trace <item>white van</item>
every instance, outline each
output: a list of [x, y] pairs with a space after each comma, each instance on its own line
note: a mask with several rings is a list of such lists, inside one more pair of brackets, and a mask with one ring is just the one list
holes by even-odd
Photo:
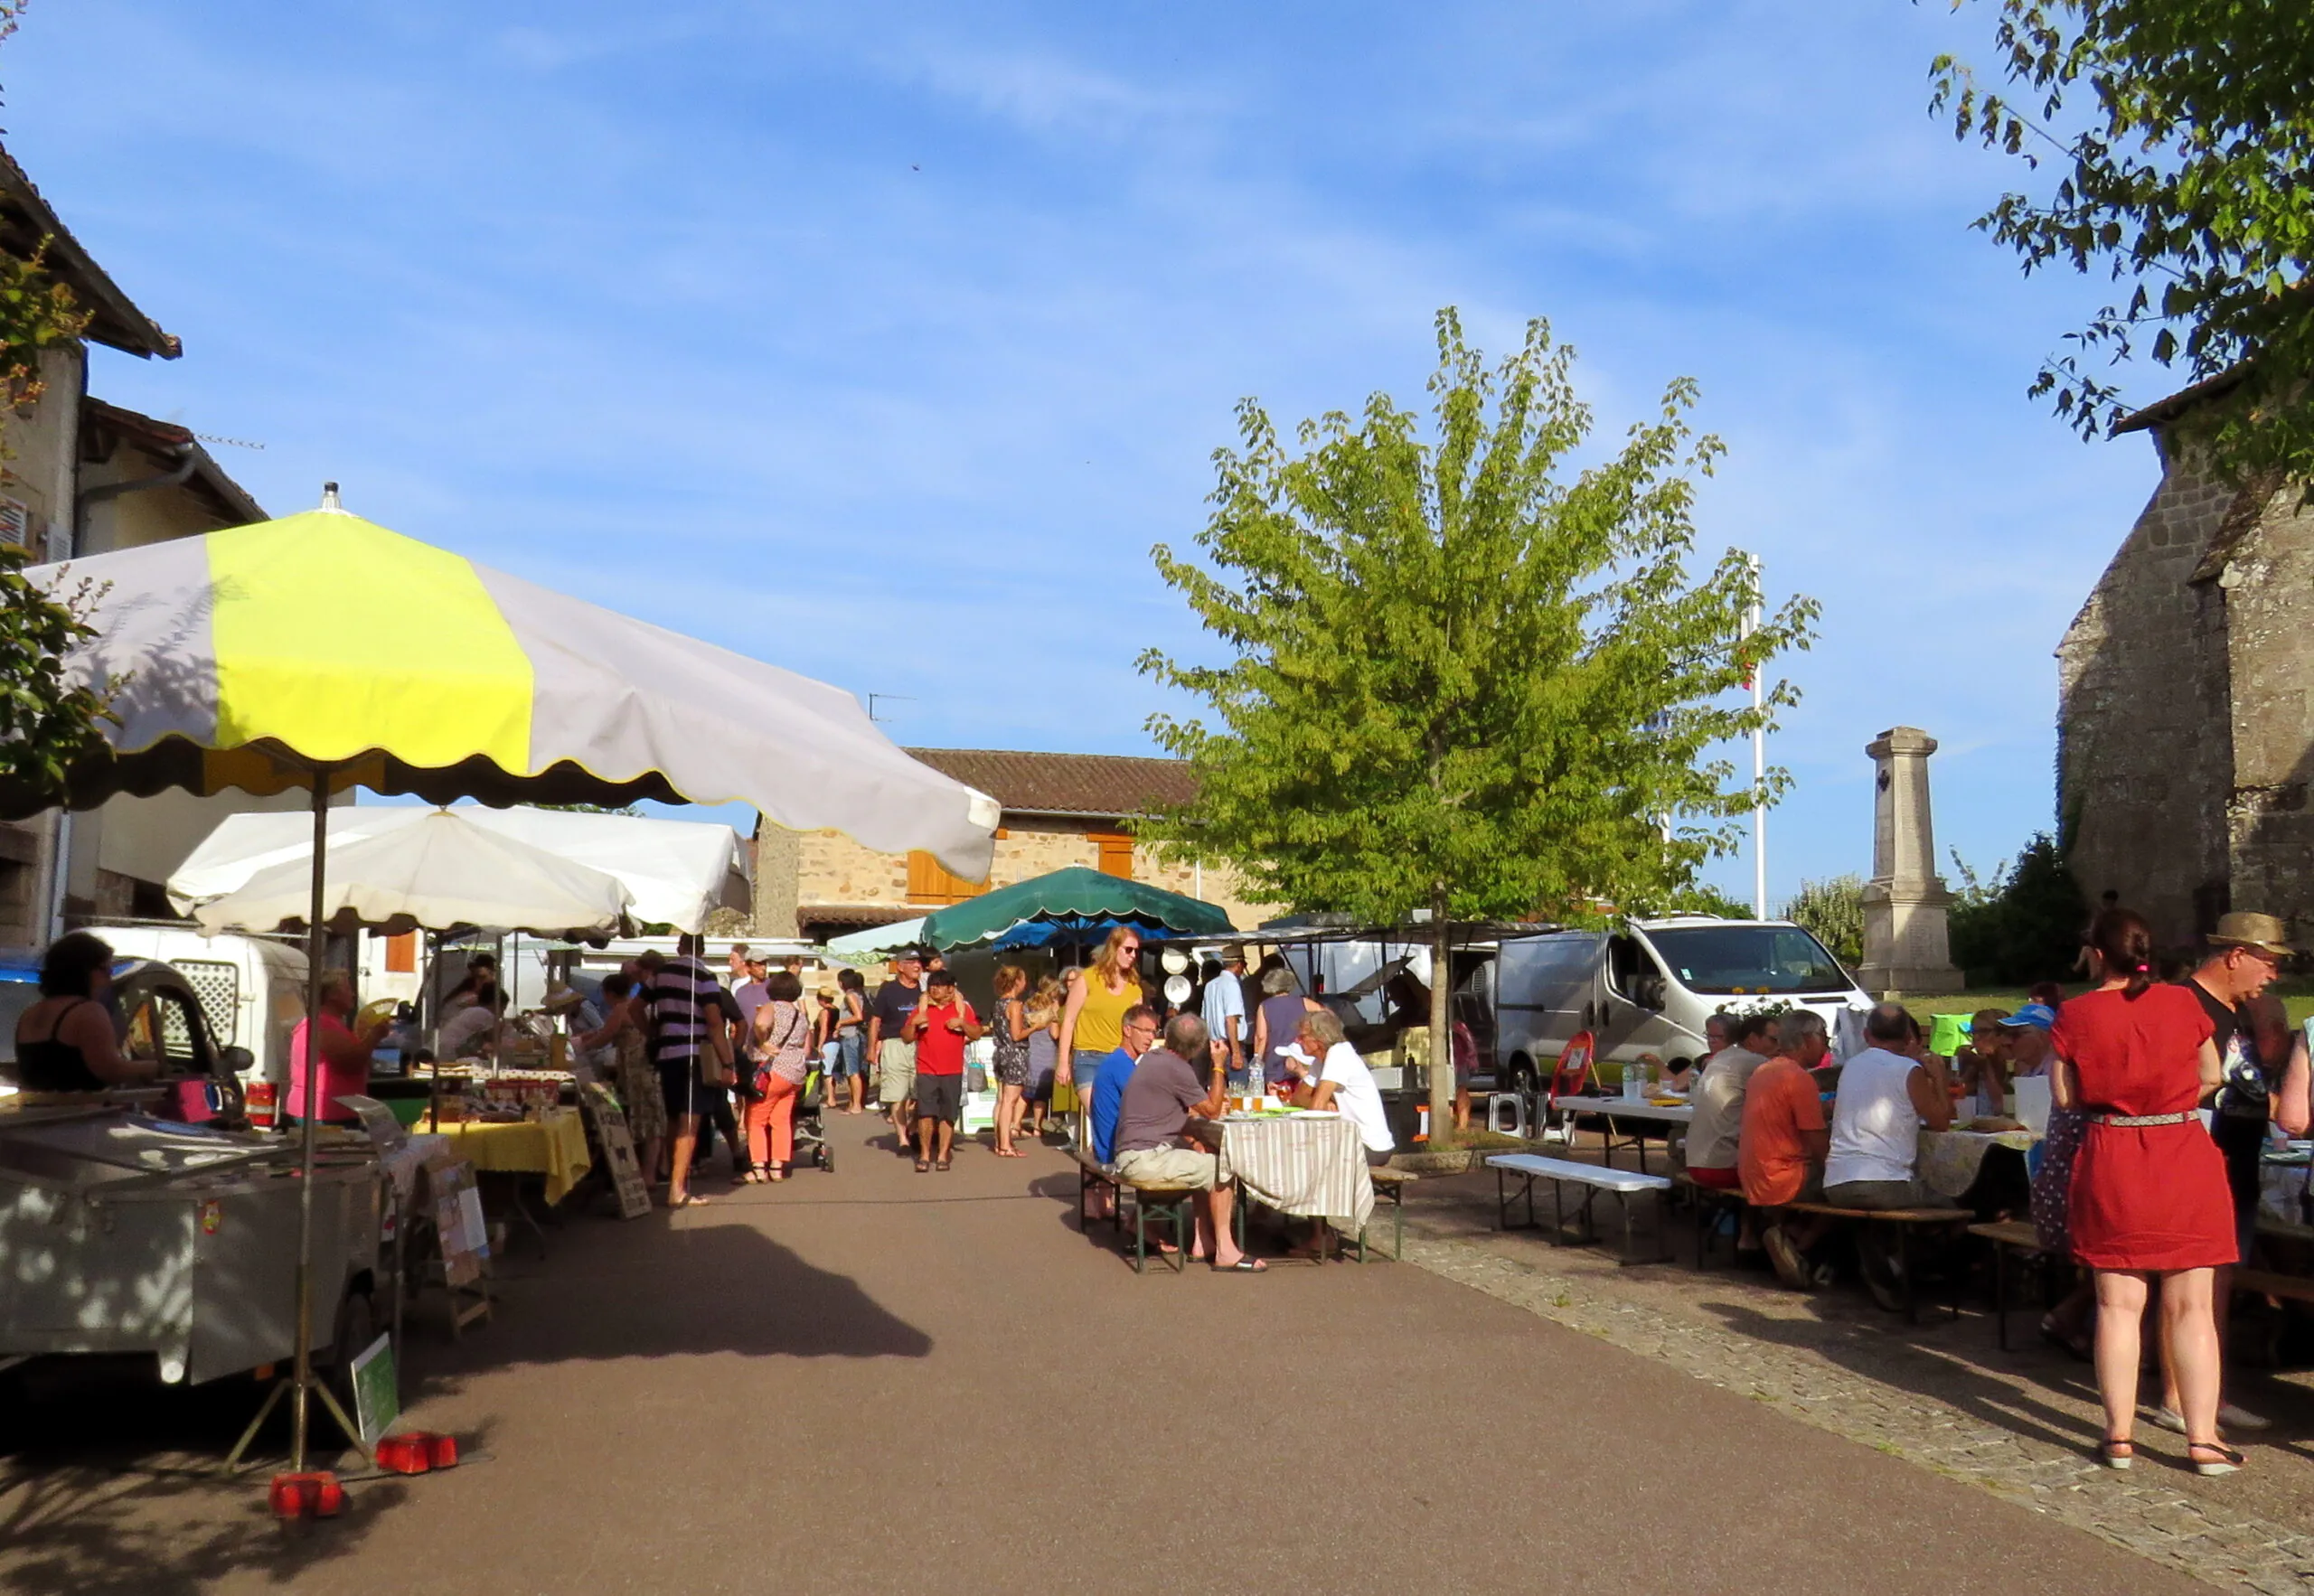
[[1705, 1027], [1710, 1014], [1768, 999], [1822, 1014], [1836, 1045], [1855, 1035], [1872, 1000], [1813, 935], [1792, 922], [1681, 917], [1628, 922], [1616, 931], [1562, 931], [1502, 940], [1496, 963], [1497, 1077], [1516, 1088], [1539, 1084], [1575, 1035], [1588, 1030], [1596, 1037], [1598, 1060], [1622, 1064], [1651, 1052], [1663, 1058], [1699, 1058], [1706, 1053]]
[[281, 1083], [287, 1081], [291, 1033], [304, 1017], [307, 960], [303, 948], [280, 940], [234, 934], [208, 936], [191, 925], [95, 924], [89, 927], [122, 957], [159, 961], [176, 969], [197, 995], [219, 1045], [246, 1048], [255, 1061], [245, 1076]]

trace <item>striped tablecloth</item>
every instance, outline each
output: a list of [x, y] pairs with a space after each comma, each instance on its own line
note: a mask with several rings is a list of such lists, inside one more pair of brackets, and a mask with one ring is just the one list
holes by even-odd
[[[582, 1120], [575, 1108], [557, 1107], [547, 1111], [541, 1120], [495, 1123], [475, 1121], [445, 1123], [438, 1133], [477, 1170], [540, 1174], [544, 1178], [546, 1199], [550, 1206], [560, 1201], [590, 1167], [591, 1159]], [[421, 1120], [422, 1130], [436, 1129]]]
[[1350, 1234], [1365, 1228], [1375, 1202], [1362, 1141], [1354, 1122], [1335, 1113], [1305, 1113], [1276, 1116], [1228, 1117], [1221, 1122], [1220, 1171], [1224, 1178], [1237, 1178], [1256, 1201], [1284, 1214], [1328, 1218]]

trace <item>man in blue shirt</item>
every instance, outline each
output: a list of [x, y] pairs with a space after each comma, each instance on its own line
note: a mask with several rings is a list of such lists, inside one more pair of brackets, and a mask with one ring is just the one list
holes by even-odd
[[1155, 1011], [1149, 1006], [1137, 1004], [1126, 1009], [1121, 1018], [1122, 1046], [1102, 1059], [1095, 1083], [1090, 1112], [1090, 1140], [1095, 1157], [1105, 1166], [1113, 1160], [1115, 1134], [1124, 1089], [1141, 1056], [1153, 1047], [1160, 1026]]

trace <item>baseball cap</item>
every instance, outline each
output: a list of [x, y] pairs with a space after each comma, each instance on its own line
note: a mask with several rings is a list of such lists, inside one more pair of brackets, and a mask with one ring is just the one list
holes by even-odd
[[2035, 1002], [2027, 1004], [2000, 1022], [2005, 1028], [2036, 1028], [2046, 1031], [2053, 1028], [2055, 1018], [2055, 1011], [2046, 1004]]

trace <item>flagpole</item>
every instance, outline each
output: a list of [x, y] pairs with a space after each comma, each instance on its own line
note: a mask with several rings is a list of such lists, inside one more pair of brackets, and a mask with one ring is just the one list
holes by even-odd
[[[1757, 918], [1764, 920], [1769, 915], [1764, 832], [1764, 804], [1759, 796], [1764, 782], [1764, 721], [1757, 718], [1764, 708], [1764, 674], [1756, 662], [1749, 672], [1755, 721], [1752, 733], [1755, 799], [1752, 820], [1754, 862], [1754, 912]], [[1764, 565], [1756, 555], [1748, 557], [1754, 582], [1754, 595], [1745, 616], [1745, 635], [1748, 637], [1758, 630], [1763, 621]]]

